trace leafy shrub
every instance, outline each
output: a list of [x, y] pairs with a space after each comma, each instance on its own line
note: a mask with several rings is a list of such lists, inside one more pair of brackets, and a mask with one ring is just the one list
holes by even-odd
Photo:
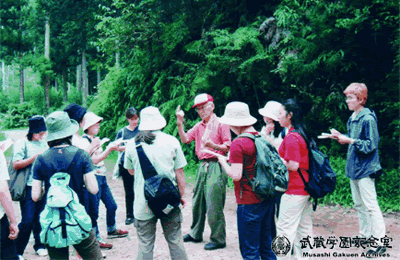
[[4, 114], [4, 120], [2, 123], [4, 127], [8, 129], [17, 128], [28, 127], [28, 120], [31, 116], [35, 115], [40, 114], [40, 110], [39, 112], [32, 102], [25, 102], [21, 104], [9, 104], [8, 110], [6, 114]]
[[[376, 180], [376, 188], [378, 199], [379, 204], [382, 211], [385, 212], [400, 211], [400, 206], [398, 202], [400, 197], [399, 176], [400, 178], [399, 171], [400, 169], [394, 169], [388, 170], [384, 169], [384, 174], [380, 178]], [[339, 204], [345, 207], [353, 207], [353, 202], [350, 185], [350, 180], [345, 176], [345, 172], [346, 160], [342, 158], [338, 157], [330, 157], [331, 166], [337, 175], [337, 179], [336, 187], [334, 192], [324, 197], [323, 202], [325, 204]]]

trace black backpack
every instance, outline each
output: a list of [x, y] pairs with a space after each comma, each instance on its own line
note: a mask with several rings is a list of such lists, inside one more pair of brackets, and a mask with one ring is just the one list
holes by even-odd
[[264, 198], [272, 198], [283, 194], [287, 190], [289, 181], [289, 175], [286, 167], [283, 163], [277, 151], [265, 138], [260, 135], [255, 135], [248, 133], [243, 133], [237, 137], [244, 137], [249, 138], [254, 141], [256, 149], [257, 157], [255, 166], [256, 170], [256, 175], [251, 179], [243, 168], [243, 173], [248, 180], [254, 192]]
[[[321, 198], [334, 191], [336, 183], [336, 174], [331, 167], [328, 157], [322, 152], [318, 149], [316, 145], [311, 147], [309, 143], [307, 143], [307, 148], [309, 152], [309, 171], [308, 169], [309, 177], [309, 182], [306, 182], [304, 177], [301, 172], [302, 171], [297, 170], [305, 185], [305, 189], [312, 198], [314, 198], [313, 209], [315, 212], [317, 205], [318, 199]], [[306, 139], [303, 137], [304, 141]]]
[[142, 146], [138, 140], [136, 143], [136, 148], [138, 156], [144, 179], [144, 194], [147, 201], [149, 207], [157, 218], [161, 218], [167, 216], [171, 211], [179, 206], [181, 202], [181, 197], [178, 189], [167, 176], [158, 174], [145, 153]]

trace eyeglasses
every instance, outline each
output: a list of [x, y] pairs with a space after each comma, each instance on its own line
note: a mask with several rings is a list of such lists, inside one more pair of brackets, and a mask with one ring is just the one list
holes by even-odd
[[197, 106], [196, 109], [196, 111], [200, 111], [206, 109], [208, 106], [208, 104], [201, 106]]

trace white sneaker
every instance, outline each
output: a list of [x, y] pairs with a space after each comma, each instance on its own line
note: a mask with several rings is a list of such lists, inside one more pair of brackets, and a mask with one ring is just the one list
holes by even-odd
[[19, 260], [25, 260], [23, 256], [21, 255], [17, 255]]
[[106, 259], [106, 254], [105, 253], [101, 251], [102, 255], [103, 260], [105, 257]]
[[41, 257], [44, 257], [48, 255], [48, 253], [47, 249], [46, 249], [41, 248], [37, 250], [36, 253], [38, 255]]

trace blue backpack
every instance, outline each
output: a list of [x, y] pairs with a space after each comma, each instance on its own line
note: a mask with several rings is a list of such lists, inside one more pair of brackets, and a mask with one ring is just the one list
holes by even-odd
[[[67, 172], [58, 172], [51, 176], [50, 181], [51, 186], [48, 191], [46, 203], [44, 208], [40, 215], [41, 232], [40, 237], [41, 242], [55, 248], [62, 248], [77, 244], [89, 237], [90, 232], [92, 228], [92, 223], [90, 218], [86, 211], [84, 206], [79, 203], [78, 195], [69, 186], [71, 176]], [[72, 161], [72, 162], [69, 168], [73, 165], [82, 150], [79, 149]]]
[[255, 144], [257, 156], [256, 157], [256, 165], [255, 163], [256, 175], [251, 179], [243, 168], [243, 173], [248, 180], [253, 191], [261, 197], [266, 198], [272, 198], [283, 194], [287, 190], [289, 181], [289, 175], [286, 167], [283, 163], [277, 151], [265, 138], [260, 135], [255, 135], [248, 133], [243, 133], [237, 137], [244, 137], [252, 139]]
[[[336, 174], [331, 167], [328, 157], [315, 146], [311, 147], [309, 143], [307, 143], [307, 147], [309, 152], [309, 171], [308, 169], [309, 176], [309, 180], [307, 183], [301, 171], [297, 170], [305, 185], [305, 189], [310, 196], [314, 198], [313, 209], [315, 212], [317, 205], [318, 199], [321, 198], [334, 191], [336, 183]], [[305, 140], [303, 136], [304, 141]]]

